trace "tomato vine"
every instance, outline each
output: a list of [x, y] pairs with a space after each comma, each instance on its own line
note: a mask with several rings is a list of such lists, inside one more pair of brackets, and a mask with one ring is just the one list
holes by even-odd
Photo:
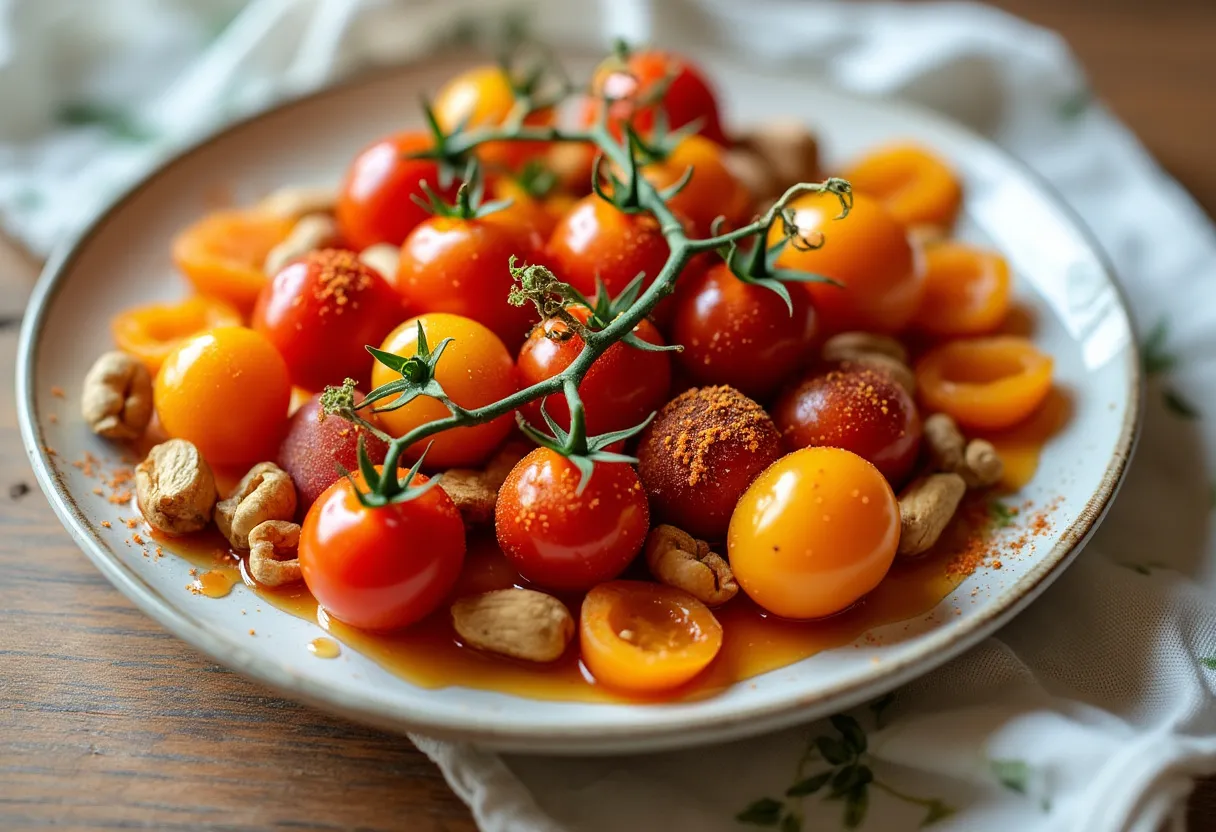
[[[639, 168], [654, 151], [629, 124], [623, 125], [621, 140], [615, 139], [603, 113], [597, 122], [583, 129], [526, 125], [526, 119], [541, 106], [551, 106], [556, 102], [517, 92], [517, 105], [506, 125], [443, 132], [426, 102], [424, 108], [433, 138], [433, 147], [412, 156], [434, 159], [449, 176], [465, 168], [475, 149], [489, 142], [517, 141], [589, 143], [599, 150], [592, 174], [594, 191], [624, 212], [648, 212], [656, 218], [669, 247], [669, 257], [650, 285], [640, 293], [641, 280], [631, 284], [628, 303], [613, 303], [614, 318], [598, 327], [575, 326], [585, 346], [564, 371], [481, 407], [465, 409], [450, 401], [435, 378], [435, 366], [444, 345], [418, 360], [389, 355], [368, 346], [375, 359], [402, 373], [402, 378], [374, 390], [359, 404], [354, 404], [354, 381], [326, 389], [321, 400], [325, 413], [369, 425], [357, 412], [394, 393], [399, 395], [388, 408], [423, 394], [437, 399], [449, 409], [449, 416], [419, 426], [397, 438], [390, 438], [379, 483], [367, 505], [412, 499], [418, 490], [390, 482], [405, 449], [444, 430], [485, 423], [536, 400], [560, 393], [566, 398], [572, 418], [569, 431], [557, 431], [541, 443], [579, 460], [583, 487], [591, 472], [590, 460], [605, 459], [606, 437], [587, 437], [579, 386], [596, 359], [620, 340], [637, 349], [651, 347], [632, 335], [634, 329], [674, 287], [681, 273], [694, 255], [715, 250], [724, 254], [739, 278], [766, 286], [790, 302], [783, 281], [831, 282], [821, 276], [773, 269], [773, 259], [782, 246], [816, 247], [824, 241], [801, 238], [788, 206], [803, 193], [830, 193], [839, 199], [842, 219], [852, 206], [852, 188], [846, 180], [831, 178], [819, 183], [795, 183], [752, 223], [704, 238], [692, 237], [666, 202], [696, 173], [691, 168], [676, 185], [659, 190], [639, 174]], [[542, 313], [561, 315], [567, 305], [587, 300], [542, 266], [516, 267], [511, 263], [516, 282], [511, 301], [518, 304], [533, 302]], [[779, 220], [783, 234], [777, 246], [767, 247], [769, 231]], [[545, 435], [534, 425], [525, 431], [538, 442]], [[612, 462], [636, 461], [629, 457], [612, 453]], [[611, 190], [604, 187], [604, 167], [622, 174], [607, 173]], [[621, 435], [640, 431], [647, 421]], [[750, 241], [748, 257], [740, 245]]]

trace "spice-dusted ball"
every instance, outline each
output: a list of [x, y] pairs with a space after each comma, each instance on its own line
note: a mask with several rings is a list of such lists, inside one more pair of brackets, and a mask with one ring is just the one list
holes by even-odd
[[[277, 464], [290, 475], [296, 487], [300, 516], [304, 515], [320, 494], [342, 476], [340, 466], [349, 472], [359, 470], [357, 450], [359, 438], [363, 438], [368, 456], [374, 464], [382, 464], [387, 450], [387, 444], [364, 428], [336, 416], [330, 416], [320, 421], [320, 393], [306, 401], [292, 416], [277, 455]], [[359, 414], [374, 425], [379, 423], [378, 417], [368, 409]], [[362, 401], [364, 395], [356, 391], [354, 397], [356, 403]]]
[[762, 407], [733, 388], [725, 386], [690, 389], [668, 403], [643, 434], [638, 450], [638, 472], [659, 521], [669, 523], [705, 540], [722, 540], [738, 499], [757, 476], [783, 454], [778, 430]]
[[914, 402], [906, 391], [885, 372], [844, 361], [828, 369], [808, 376], [782, 394], [773, 408], [773, 417], [781, 433], [785, 448], [790, 451], [817, 446], [837, 447], [851, 451], [872, 463], [895, 486], [907, 477], [916, 461], [922, 433], [922, 424]]

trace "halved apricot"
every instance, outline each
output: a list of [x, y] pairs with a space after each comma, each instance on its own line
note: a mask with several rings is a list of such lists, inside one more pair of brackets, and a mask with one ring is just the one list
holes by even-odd
[[913, 325], [931, 335], [954, 337], [986, 334], [1000, 327], [1009, 309], [1010, 287], [1009, 269], [1006, 260], [995, 252], [957, 242], [946, 241], [929, 245], [924, 252], [926, 269], [925, 290]]
[[683, 591], [663, 585], [638, 581], [613, 581], [596, 586], [585, 596], [580, 613], [580, 637], [582, 661], [598, 682], [616, 689], [641, 694], [654, 693], [675, 688], [695, 677], [715, 658], [722, 645], [722, 627], [709, 609], [702, 603]]
[[1012, 427], [1030, 416], [1043, 402], [1051, 389], [1053, 365], [1052, 358], [1038, 350], [1028, 339], [1014, 336], [994, 336], [950, 341], [933, 348], [916, 365], [916, 376], [920, 397], [929, 410], [946, 412], [965, 428], [996, 430]]
[[167, 356], [189, 338], [208, 330], [224, 326], [239, 326], [242, 322], [240, 312], [225, 300], [195, 295], [177, 304], [153, 304], [129, 309], [115, 316], [111, 321], [111, 332], [119, 348], [143, 361], [154, 376]]
[[250, 310], [268, 279], [263, 272], [263, 264], [270, 251], [287, 237], [293, 226], [293, 220], [253, 210], [225, 210], [210, 213], [178, 234], [172, 244], [172, 260], [201, 294], [222, 298], [242, 310]]
[[908, 227], [928, 226], [938, 230], [950, 229], [956, 219], [962, 200], [962, 188], [956, 174], [937, 156], [914, 144], [897, 144], [881, 148], [863, 157], [842, 175], [858, 190], [878, 198], [895, 218]]

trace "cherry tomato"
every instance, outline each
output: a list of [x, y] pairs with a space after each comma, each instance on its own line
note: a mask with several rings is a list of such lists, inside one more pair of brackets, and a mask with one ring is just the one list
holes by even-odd
[[577, 491], [582, 474], [570, 460], [546, 448], [536, 448], [513, 468], [500, 490], [495, 511], [495, 526], [499, 545], [521, 575], [540, 586], [554, 590], [582, 591], [618, 576], [641, 550], [650, 524], [646, 496], [632, 466], [622, 463], [597, 463], [581, 494]]
[[507, 177], [496, 178], [493, 184], [493, 191], [495, 200], [510, 199], [512, 203], [498, 212], [498, 218], [515, 220], [528, 231], [538, 233], [543, 240], [548, 240], [561, 217], [570, 210], [576, 200], [571, 194], [562, 191], [550, 192], [543, 196], [533, 195], [526, 186], [517, 180]]
[[425, 197], [419, 183], [425, 182], [437, 193], [447, 199], [454, 198], [458, 185], [455, 181], [447, 188], [441, 188], [438, 165], [432, 160], [407, 158], [411, 154], [430, 149], [432, 140], [426, 133], [414, 131], [396, 134], [377, 141], [362, 151], [354, 160], [341, 187], [335, 213], [342, 237], [352, 248], [359, 251], [379, 243], [400, 245], [413, 228], [429, 216], [428, 212], [412, 200], [411, 196]]
[[756, 476], [782, 455], [780, 436], [771, 419], [758, 404], [731, 387], [721, 386], [688, 390], [670, 401], [643, 432], [637, 452], [639, 474], [658, 518], [705, 540], [722, 540], [737, 502]]
[[643, 176], [657, 188], [662, 189], [674, 185], [692, 168], [692, 176], [684, 187], [667, 201], [668, 206], [689, 221], [692, 233], [701, 237], [710, 236], [713, 222], [719, 216], [725, 217], [725, 228], [736, 228], [746, 222], [752, 209], [752, 197], [748, 189], [726, 167], [721, 146], [703, 136], [692, 135], [680, 141], [665, 160], [645, 166], [642, 170]]
[[723, 262], [701, 273], [682, 278], [677, 289], [672, 332], [672, 340], [685, 348], [675, 358], [686, 373], [700, 383], [729, 385], [752, 397], [763, 398], [774, 392], [790, 375], [806, 362], [816, 331], [816, 315], [808, 294], [795, 285], [788, 287], [793, 308], [792, 312], [781, 297], [770, 289], [739, 280]]
[[620, 690], [643, 694], [665, 691], [688, 682], [712, 662], [721, 648], [723, 637], [722, 626], [705, 605], [685, 592], [668, 586], [640, 581], [615, 581], [597, 586], [587, 594], [580, 611], [580, 644], [582, 660], [598, 682]]
[[653, 130], [657, 108], [661, 108], [665, 114], [669, 128], [675, 130], [700, 119], [699, 134], [724, 146], [730, 145], [721, 126], [718, 103], [707, 79], [698, 67], [689, 60], [658, 50], [639, 50], [628, 54], [623, 63], [618, 56], [607, 60], [597, 69], [592, 81], [592, 96], [584, 101], [582, 115], [583, 124], [591, 125], [598, 119], [607, 99], [609, 125], [615, 135], [620, 136], [620, 124], [630, 122], [640, 133], [647, 134]]
[[814, 446], [837, 447], [852, 451], [876, 466], [891, 483], [898, 486], [906, 479], [916, 461], [922, 434], [922, 424], [914, 402], [907, 392], [885, 372], [846, 363], [839, 367], [808, 376], [783, 394], [772, 409], [773, 418], [789, 451]]
[[154, 387], [154, 401], [160, 422], [168, 436], [185, 439], [195, 444], [202, 456], [212, 465], [254, 463], [272, 458], [285, 429], [291, 389], [287, 365], [272, 344], [261, 333], [242, 327], [219, 327], [189, 339], [168, 356], [157, 375]]
[[450, 313], [473, 319], [486, 326], [513, 349], [523, 341], [536, 319], [533, 305], [511, 306], [506, 299], [514, 283], [509, 270], [510, 257], [515, 256], [519, 262], [535, 263], [543, 241], [537, 234], [495, 213], [480, 219], [464, 219], [452, 217], [432, 217], [420, 223], [407, 237], [402, 247], [395, 285], [407, 305], [413, 311]]
[[[589, 435], [607, 433], [637, 425], [662, 405], [670, 391], [671, 371], [668, 353], [644, 351], [619, 342], [609, 347], [591, 366], [579, 388], [585, 408], [586, 428]], [[581, 337], [569, 332], [567, 324], [557, 319], [550, 319], [537, 326], [522, 347], [517, 364], [521, 386], [529, 386], [554, 376], [565, 370], [582, 351], [584, 343]], [[546, 397], [545, 410], [563, 428], [569, 428], [569, 409], [563, 394]], [[643, 320], [633, 331], [640, 340], [659, 345], [665, 343], [651, 322]], [[526, 416], [534, 425], [543, 426], [539, 402], [533, 402], [525, 407]], [[584, 323], [590, 318], [590, 311], [580, 306], [569, 308], [570, 313]]]
[[626, 214], [593, 193], [578, 201], [558, 223], [548, 243], [549, 259], [558, 277], [589, 297], [597, 291], [596, 277], [603, 281], [610, 296], [616, 297], [640, 272], [645, 272], [647, 285], [653, 281], [667, 261], [670, 250], [657, 220], [649, 213]]
[[[405, 627], [425, 617], [444, 601], [459, 577], [466, 549], [465, 530], [457, 507], [441, 488], [433, 487], [411, 500], [371, 509], [360, 504], [351, 481], [343, 477], [322, 493], [305, 516], [300, 534], [298, 556], [304, 581], [319, 604], [335, 619], [360, 629], [389, 630]], [[418, 474], [412, 485], [424, 486], [428, 478]], [[362, 477], [356, 476], [356, 486], [366, 491]]]
[[[510, 80], [499, 66], [481, 66], [465, 71], [449, 81], [440, 89], [433, 104], [433, 111], [442, 131], [449, 133], [461, 127], [471, 128], [500, 126], [506, 122], [516, 103]], [[516, 168], [546, 151], [547, 142], [498, 141], [481, 144], [475, 153], [485, 164]], [[530, 113], [523, 122], [529, 126], [541, 126], [553, 124], [555, 112], [547, 108]]]
[[254, 210], [224, 210], [208, 214], [176, 235], [172, 243], [172, 257], [175, 264], [200, 294], [220, 298], [246, 313], [254, 303], [263, 286], [268, 282], [263, 270], [263, 264], [271, 250], [285, 240], [294, 226], [291, 220]]
[[790, 619], [812, 619], [831, 615], [849, 607], [881, 582], [894, 560], [900, 532], [899, 508], [890, 485], [876, 468], [854, 453], [836, 448], [807, 448], [787, 455], [762, 473], [745, 493], [732, 516], [727, 540], [729, 561], [738, 583], [751, 599], [771, 613]]
[[186, 340], [207, 330], [225, 326], [239, 326], [242, 322], [241, 313], [225, 300], [200, 295], [191, 297], [177, 304], [152, 304], [127, 310], [115, 316], [111, 322], [111, 331], [118, 347], [142, 360], [152, 374], [156, 373], [166, 357]]
[[945, 162], [925, 149], [911, 144], [897, 144], [875, 150], [859, 160], [842, 175], [857, 189], [881, 200], [894, 219], [910, 227], [925, 227], [940, 232], [948, 230], [955, 222], [962, 200], [962, 188], [957, 176]]
[[253, 313], [251, 326], [268, 338], [286, 361], [293, 383], [308, 390], [320, 390], [329, 384], [339, 384], [348, 376], [365, 383], [368, 379], [372, 362], [364, 346], [377, 344], [405, 317], [397, 294], [378, 272], [361, 262], [353, 252], [334, 249], [316, 250], [285, 266], [261, 292]]
[[[840, 282], [843, 287], [822, 283], [803, 284], [810, 293], [824, 329], [833, 333], [852, 329], [893, 334], [904, 329], [918, 310], [924, 287], [923, 267], [918, 262], [903, 226], [889, 215], [878, 201], [864, 194], [855, 194], [853, 208], [845, 219], [837, 220], [840, 202], [831, 194], [809, 194], [795, 200], [792, 205], [799, 232], [810, 239], [822, 233], [823, 247], [807, 251], [789, 245], [776, 260], [779, 267], [820, 274]], [[782, 231], [776, 226], [771, 233], [770, 243], [775, 243]]]
[[[452, 401], [463, 408], [477, 408], [504, 398], [518, 389], [514, 363], [500, 339], [482, 324], [465, 317], [442, 313], [431, 313], [405, 321], [386, 337], [379, 349], [406, 357], [417, 353], [417, 325], [420, 321], [432, 351], [444, 338], [452, 338], [436, 365], [436, 378]], [[485, 460], [510, 432], [514, 424], [512, 415], [508, 413], [484, 424], [448, 429], [411, 446], [406, 453], [415, 459], [430, 445], [425, 464], [435, 469], [477, 465]], [[420, 396], [399, 409], [381, 413], [380, 418], [389, 434], [398, 438], [418, 426], [450, 416], [447, 407], [432, 397]], [[378, 387], [402, 377], [377, 361], [372, 371], [372, 387]]]
[[[358, 471], [357, 443], [363, 439], [368, 457], [374, 461], [383, 460], [387, 451], [387, 444], [362, 426], [353, 424], [339, 417], [320, 418], [320, 393], [309, 398], [292, 415], [276, 457], [277, 464], [291, 476], [296, 488], [300, 512], [305, 512], [326, 488], [342, 476], [341, 470]], [[362, 410], [361, 417], [379, 427], [379, 417], [367, 410]], [[363, 394], [355, 391], [356, 404], [364, 398]]]

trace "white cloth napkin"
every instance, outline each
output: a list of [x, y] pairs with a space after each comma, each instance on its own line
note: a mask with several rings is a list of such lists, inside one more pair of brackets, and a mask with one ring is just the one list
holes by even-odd
[[[691, 50], [730, 49], [785, 68], [819, 73], [849, 89], [911, 98], [967, 123], [1026, 160], [1056, 186], [1096, 233], [1115, 264], [1143, 329], [1153, 333], [1146, 433], [1126, 486], [1097, 538], [1061, 579], [1013, 623], [967, 654], [899, 691], [879, 715], [864, 707], [852, 714], [866, 739], [866, 761], [873, 776], [866, 808], [824, 798], [830, 786], [805, 797], [785, 798], [788, 787], [827, 766], [818, 760], [797, 771], [810, 740], [841, 735], [827, 722], [709, 749], [635, 757], [579, 760], [503, 756], [416, 736], [485, 830], [739, 830], [745, 809], [755, 823], [788, 829], [916, 829], [928, 820], [941, 830], [1064, 830], [1153, 832], [1182, 828], [1184, 799], [1195, 776], [1216, 772], [1216, 554], [1208, 530], [1215, 493], [1210, 474], [1216, 450], [1216, 337], [1216, 237], [1208, 220], [1111, 115], [1089, 97], [1081, 72], [1058, 37], [998, 12], [973, 5], [709, 0], [603, 0], [600, 20], [580, 3], [550, 0], [535, 17], [543, 34], [594, 41], [607, 31]], [[457, 29], [474, 3], [355, 0], [254, 0], [234, 17], [237, 4], [189, 0], [117, 0], [89, 5], [49, 0], [0, 0], [0, 213], [7, 228], [40, 253], [81, 225], [118, 187], [197, 130], [280, 97], [312, 88], [359, 66], [411, 57]], [[480, 20], [490, 11], [522, 3], [476, 3]]]

